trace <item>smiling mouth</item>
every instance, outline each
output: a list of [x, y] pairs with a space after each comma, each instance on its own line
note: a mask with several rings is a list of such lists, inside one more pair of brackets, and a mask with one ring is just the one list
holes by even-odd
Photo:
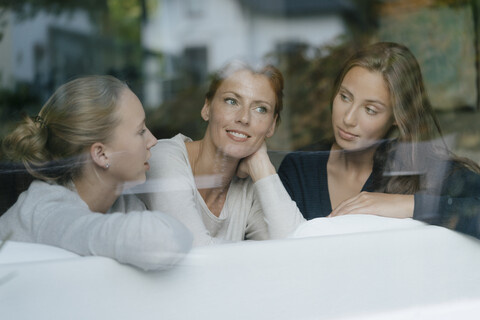
[[250, 137], [246, 134], [239, 132], [235, 131], [227, 130], [227, 133], [237, 138], [242, 139], [246, 139]]

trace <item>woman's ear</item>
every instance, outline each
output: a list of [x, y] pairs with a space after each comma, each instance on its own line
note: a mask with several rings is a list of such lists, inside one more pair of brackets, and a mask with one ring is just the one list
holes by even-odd
[[203, 108], [202, 106], [201, 115], [201, 116], [205, 121], [209, 121], [210, 117], [210, 103], [206, 98], [205, 101]]
[[103, 143], [97, 142], [90, 147], [90, 154], [92, 159], [95, 164], [103, 168], [108, 168], [110, 165], [109, 160], [105, 152], [105, 146]]
[[271, 125], [266, 134], [266, 138], [270, 138], [274, 134], [276, 126], [278, 115], [279, 114], [275, 115], [274, 120]]

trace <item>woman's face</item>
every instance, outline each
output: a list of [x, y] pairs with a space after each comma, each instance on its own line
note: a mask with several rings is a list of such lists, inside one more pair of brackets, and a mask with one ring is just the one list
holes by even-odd
[[381, 73], [373, 72], [361, 67], [352, 67], [345, 76], [337, 93], [333, 101], [332, 122], [336, 142], [340, 148], [347, 150], [365, 149], [371, 146], [381, 139], [385, 138], [391, 127], [395, 124], [389, 91]]
[[276, 97], [268, 79], [263, 75], [255, 74], [247, 70], [240, 70], [232, 74], [221, 83], [211, 101], [206, 101], [201, 113], [203, 118], [209, 121], [204, 140], [212, 143], [216, 150], [232, 158], [239, 159], [249, 156], [259, 149], [266, 137], [270, 137], [274, 134], [276, 118], [274, 114], [276, 102]]
[[110, 142], [106, 144], [106, 153], [109, 165], [108, 172], [120, 184], [126, 182], [143, 183], [146, 178], [145, 173], [149, 168], [150, 148], [156, 144], [157, 140], [145, 126], [145, 114], [141, 103], [134, 93], [128, 89], [124, 89], [119, 98], [117, 110], [120, 120], [119, 125], [114, 129], [114, 133]]

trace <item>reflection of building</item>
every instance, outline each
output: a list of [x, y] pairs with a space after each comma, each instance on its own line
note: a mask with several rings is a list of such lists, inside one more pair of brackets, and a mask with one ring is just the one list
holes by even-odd
[[0, 42], [0, 51], [2, 59], [0, 59], [0, 83], [1, 87], [12, 89], [19, 83], [32, 84], [32, 89], [36, 90], [38, 94], [45, 94], [42, 90], [47, 90], [59, 83], [55, 80], [63, 81], [65, 77], [75, 74], [85, 63], [86, 55], [70, 42], [66, 43], [62, 39], [84, 38], [94, 32], [93, 27], [87, 15], [82, 12], [77, 12], [55, 16], [40, 12], [32, 18], [22, 20], [12, 12], [4, 12], [1, 18], [5, 22], [2, 27], [3, 38]]
[[60, 85], [75, 77], [90, 74], [113, 74], [124, 80], [128, 81], [130, 86], [141, 96], [141, 92], [135, 90], [139, 85], [141, 71], [138, 67], [142, 50], [132, 45], [121, 43], [112, 39], [99, 36], [99, 29], [88, 13], [80, 10], [53, 15], [40, 11], [33, 18], [20, 19], [14, 12], [5, 12], [0, 17], [5, 23], [0, 26], [3, 37], [0, 41], [0, 87], [15, 90], [16, 85], [20, 84], [28, 86], [31, 92], [44, 100]]
[[188, 0], [162, 0], [146, 24], [143, 33], [144, 46], [150, 50], [164, 53], [164, 59], [162, 70], [161, 85], [151, 86], [152, 91], [156, 86], [160, 92], [150, 92], [151, 99], [158, 98], [158, 102], [175, 94], [175, 90], [179, 87], [179, 74], [183, 74], [182, 85], [187, 81], [197, 85], [206, 79], [208, 73], [220, 67], [229, 60], [237, 58], [254, 64], [260, 62], [267, 54], [281, 50], [289, 50], [301, 44], [319, 45], [333, 40], [346, 31], [346, 15], [354, 9], [349, 1], [291, 0], [210, 0], [206, 1]]

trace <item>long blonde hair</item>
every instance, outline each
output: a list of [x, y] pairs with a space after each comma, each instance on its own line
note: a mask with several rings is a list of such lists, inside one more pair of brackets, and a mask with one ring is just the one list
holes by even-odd
[[125, 83], [112, 76], [100, 76], [96, 75], [83, 77], [73, 80], [59, 87], [44, 105], [37, 116], [32, 118], [26, 116], [20, 124], [3, 140], [3, 148], [6, 156], [13, 160], [22, 162], [31, 175], [39, 179], [64, 184], [81, 174], [84, 163], [87, 159], [88, 149], [94, 142], [107, 142], [120, 120], [116, 112], [118, 99], [122, 91], [129, 87]]

